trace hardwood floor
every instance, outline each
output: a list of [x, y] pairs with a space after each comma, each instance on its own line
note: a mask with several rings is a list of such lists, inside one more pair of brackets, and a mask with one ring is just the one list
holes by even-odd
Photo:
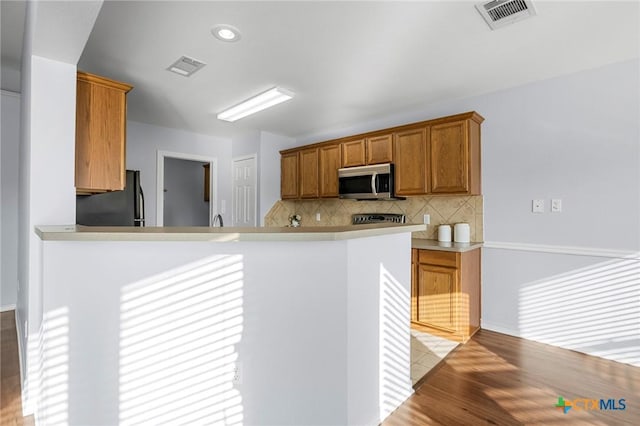
[[[539, 343], [488, 331], [482, 329], [466, 344], [455, 350], [420, 382], [414, 395], [383, 422], [383, 426], [436, 425], [482, 425], [555, 424], [640, 425], [640, 368], [618, 363]], [[614, 399], [619, 409], [618, 399], [625, 399], [626, 410], [583, 410], [581, 401], [564, 415], [562, 409], [555, 407], [560, 395], [567, 401], [578, 399]]]
[[0, 312], [0, 426], [33, 425], [33, 415], [23, 418], [22, 414], [21, 395], [21, 388], [19, 367], [18, 348], [14, 311]]
[[[467, 344], [460, 346], [418, 382], [415, 394], [383, 422], [382, 426], [468, 425], [571, 424], [618, 425], [640, 425], [640, 368], [631, 366], [481, 329]], [[0, 398], [0, 426], [33, 425], [33, 417], [22, 418], [19, 366], [14, 311], [1, 313], [0, 356], [1, 389]], [[555, 406], [560, 395], [568, 402], [578, 398], [614, 400], [619, 408], [618, 399], [625, 399], [626, 410], [580, 410], [578, 405], [565, 413]]]

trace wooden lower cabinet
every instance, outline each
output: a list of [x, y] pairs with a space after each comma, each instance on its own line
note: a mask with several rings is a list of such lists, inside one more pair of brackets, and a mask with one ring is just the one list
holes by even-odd
[[480, 248], [462, 253], [431, 250], [423, 250], [413, 249], [412, 258], [412, 273], [411, 318], [413, 323], [427, 328], [435, 334], [465, 343], [480, 327]]

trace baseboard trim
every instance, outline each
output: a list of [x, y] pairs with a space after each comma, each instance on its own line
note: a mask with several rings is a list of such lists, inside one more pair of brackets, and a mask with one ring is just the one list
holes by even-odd
[[614, 258], [632, 260], [640, 260], [640, 251], [624, 250], [600, 248], [571, 246], [549, 245], [521, 243], [493, 241], [488, 241], [483, 243], [483, 248], [536, 252], [571, 255], [595, 257]]
[[507, 326], [499, 324], [488, 322], [481, 320], [481, 329], [483, 329], [500, 333], [515, 337], [522, 338], [518, 331]]
[[11, 305], [0, 306], [0, 312], [14, 311], [16, 310], [16, 306], [15, 304], [11, 304]]

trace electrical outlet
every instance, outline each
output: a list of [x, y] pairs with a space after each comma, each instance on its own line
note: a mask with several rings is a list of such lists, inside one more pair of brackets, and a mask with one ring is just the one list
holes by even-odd
[[551, 202], [551, 212], [562, 212], [562, 200], [560, 199], [552, 199]]
[[544, 213], [544, 200], [540, 199], [535, 199], [533, 200], [532, 201], [532, 212], [535, 213]]
[[242, 384], [242, 365], [239, 361], [234, 364], [232, 383], [237, 385]]
[[316, 221], [321, 221], [321, 215], [318, 211], [316, 214]]
[[423, 223], [428, 225], [429, 223], [430, 225], [430, 215], [428, 214], [424, 214], [423, 219]]

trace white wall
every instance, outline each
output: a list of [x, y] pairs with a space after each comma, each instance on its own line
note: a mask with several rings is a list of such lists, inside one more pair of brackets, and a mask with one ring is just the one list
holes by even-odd
[[82, 2], [27, 2], [22, 61], [19, 166], [19, 198], [17, 324], [23, 385], [23, 410], [27, 413], [34, 410], [38, 395], [28, 395], [30, 385], [38, 381], [35, 372], [39, 366], [38, 352], [40, 348], [38, 338], [42, 319], [41, 242], [35, 235], [34, 226], [45, 224], [75, 224], [75, 190], [74, 186], [75, 144], [76, 65], [101, 6], [101, 1]]
[[279, 151], [285, 149], [297, 146], [298, 145], [295, 139], [262, 131], [260, 139], [259, 172], [259, 198], [260, 202], [258, 212], [261, 226], [264, 226], [264, 218], [276, 201], [280, 199], [280, 156]]
[[221, 199], [225, 201], [227, 207], [226, 212], [223, 216], [225, 223], [231, 223], [231, 156], [232, 152], [230, 139], [216, 137], [136, 122], [128, 121], [127, 126], [127, 169], [140, 170], [142, 187], [145, 195], [145, 214], [147, 219], [146, 226], [156, 226], [156, 200], [157, 186], [156, 182], [157, 166], [157, 151], [166, 151], [212, 157], [218, 159], [218, 170], [216, 171], [218, 179], [218, 199], [213, 211], [219, 211]]
[[20, 132], [20, 97], [18, 93], [4, 91], [0, 92], [1, 98], [0, 114], [1, 122], [0, 126], [1, 134], [0, 138], [1, 146], [0, 152], [1, 165], [0, 186], [1, 208], [0, 215], [1, 245], [0, 308], [3, 310], [16, 307], [17, 299], [18, 275], [18, 171]]
[[204, 180], [205, 170], [202, 162], [172, 158], [165, 158], [164, 171], [164, 205], [163, 211], [164, 215], [163, 226], [209, 226], [209, 202], [204, 200]]
[[[54, 366], [44, 378], [41, 392], [43, 401], [39, 415], [42, 424], [121, 424], [153, 422], [158, 424], [215, 422], [221, 424], [276, 425], [376, 425], [411, 393], [409, 365], [409, 338], [410, 234], [401, 234], [337, 241], [181, 242], [45, 241], [43, 245], [44, 295], [45, 317], [42, 355], [44, 367]], [[233, 367], [239, 366], [241, 383], [232, 383]], [[109, 273], [94, 273], [103, 269], [109, 264]], [[242, 421], [232, 421], [239, 412]]]
[[[298, 145], [371, 130], [473, 110], [481, 114], [486, 120], [482, 126], [482, 171], [484, 200], [485, 240], [491, 243], [483, 252], [483, 326], [626, 362], [630, 359], [622, 354], [635, 350], [639, 353], [640, 327], [622, 337], [611, 321], [582, 324], [581, 344], [557, 338], [552, 330], [536, 326], [535, 319], [522, 311], [524, 294], [543, 283], [547, 283], [546, 291], [560, 295], [565, 291], [563, 277], [575, 275], [577, 282], [597, 295], [622, 299], [629, 295], [621, 282], [609, 281], [610, 287], [594, 283], [596, 271], [604, 263], [613, 261], [615, 274], [626, 274], [638, 267], [621, 259], [640, 249], [640, 61], [631, 60], [494, 93], [427, 106], [380, 120], [299, 138]], [[609, 305], [592, 303], [580, 296], [563, 300], [563, 306], [549, 303], [542, 305], [538, 325], [545, 324], [545, 318], [557, 318], [560, 329], [568, 313], [589, 311], [593, 318], [605, 318], [610, 310]], [[616, 313], [621, 323], [640, 316], [639, 284], [637, 277], [624, 281], [635, 289], [635, 305]], [[543, 214], [531, 214], [531, 199], [545, 199], [547, 211]], [[562, 198], [563, 213], [549, 213], [550, 198]], [[537, 333], [525, 333], [521, 325], [526, 318], [528, 330]], [[610, 334], [610, 338], [603, 337], [602, 328]], [[588, 254], [588, 258], [575, 257]]]

